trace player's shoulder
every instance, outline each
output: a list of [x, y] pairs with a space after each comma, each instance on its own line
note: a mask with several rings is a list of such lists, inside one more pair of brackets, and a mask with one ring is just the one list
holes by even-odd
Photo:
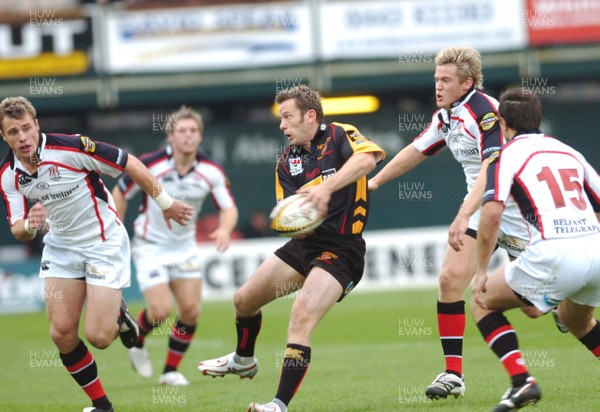
[[64, 150], [79, 149], [83, 144], [87, 144], [92, 141], [89, 137], [79, 134], [46, 133], [45, 134], [45, 144], [46, 148], [50, 148], [56, 150]]
[[143, 154], [139, 156], [139, 160], [147, 167], [149, 168], [163, 161], [168, 160], [170, 156], [166, 148], [162, 148], [154, 151], [148, 152]]
[[198, 152], [196, 157], [197, 163], [197, 168], [202, 169], [213, 169], [217, 170], [225, 175], [224, 169], [218, 162], [203, 152]]
[[9, 170], [14, 158], [14, 154], [10, 150], [5, 156], [0, 163], [0, 176], [4, 176], [4, 171]]
[[359, 143], [367, 142], [369, 139], [364, 136], [357, 127], [351, 124], [334, 122], [330, 124], [334, 129], [334, 136], [336, 139], [339, 137], [347, 136], [352, 142]]
[[475, 91], [469, 98], [465, 103], [469, 108], [469, 112], [473, 114], [477, 121], [489, 113], [497, 113], [498, 107], [498, 101], [491, 96], [479, 90], [475, 90]]

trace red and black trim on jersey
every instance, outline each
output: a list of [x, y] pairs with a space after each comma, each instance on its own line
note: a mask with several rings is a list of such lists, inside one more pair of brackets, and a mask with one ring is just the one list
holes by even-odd
[[486, 159], [495, 153], [499, 152], [504, 143], [504, 139], [501, 131], [498, 112], [493, 102], [489, 100], [488, 96], [482, 92], [478, 90], [465, 102], [465, 108], [477, 123], [480, 132], [479, 143], [480, 156], [482, 161]]
[[[527, 188], [516, 175], [511, 188], [510, 194], [519, 208], [524, 220], [533, 226], [537, 230], [542, 234], [541, 218], [532, 198]], [[490, 201], [497, 201], [505, 203], [506, 199], [499, 199], [497, 190], [499, 183], [499, 167], [501, 163], [502, 151], [499, 156], [495, 156], [490, 160], [487, 171], [487, 176], [486, 187], [482, 201], [482, 205]], [[513, 140], [507, 144], [513, 143], [514, 139]]]
[[[319, 184], [336, 173], [353, 154], [369, 152], [379, 153], [384, 157], [385, 153], [381, 148], [361, 134], [354, 126], [345, 124], [335, 123], [327, 124], [322, 122], [311, 142], [311, 147], [309, 151], [297, 146], [288, 146], [278, 161], [276, 167], [276, 197], [277, 201], [294, 194], [298, 189]], [[361, 234], [368, 220], [369, 203], [366, 176], [353, 183], [333, 193], [329, 203], [328, 214], [323, 224], [317, 229], [315, 233], [328, 234], [352, 235]]]

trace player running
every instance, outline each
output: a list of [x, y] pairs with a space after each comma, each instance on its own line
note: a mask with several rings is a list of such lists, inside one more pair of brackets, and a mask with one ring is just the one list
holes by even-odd
[[[437, 305], [438, 326], [446, 367], [425, 390], [429, 398], [445, 398], [449, 395], [456, 397], [463, 396], [465, 391], [463, 372], [463, 340], [466, 322], [464, 293], [475, 272], [477, 260], [477, 228], [480, 217], [480, 206], [486, 179], [485, 171], [490, 157], [497, 154], [504, 143], [498, 121], [497, 100], [480, 91], [484, 85], [479, 51], [469, 47], [449, 47], [440, 51], [435, 58], [435, 98], [439, 110], [434, 113], [429, 127], [410, 144], [398, 153], [382, 170], [369, 180], [369, 190], [375, 190], [389, 181], [403, 175], [447, 145], [454, 157], [462, 166], [466, 180], [468, 193], [449, 229], [447, 249], [439, 278], [439, 295]], [[514, 259], [523, 251], [529, 240], [529, 235], [513, 202], [508, 202], [504, 213], [497, 244], [506, 250], [510, 258]], [[531, 310], [529, 316], [538, 315]]]
[[117, 215], [112, 197], [100, 178], [100, 172], [115, 177], [125, 170], [163, 210], [162, 216], [171, 227], [171, 218], [181, 225], [187, 224], [193, 212], [191, 207], [170, 197], [159, 183], [137, 158], [114, 146], [94, 141], [87, 136], [41, 133], [34, 106], [25, 97], [9, 97], [0, 102], [0, 132], [11, 150], [0, 165], [0, 188], [12, 233], [19, 242], [34, 239], [38, 230], [48, 229], [44, 242], [40, 271], [40, 277], [45, 279], [45, 300], [50, 326], [50, 335], [58, 349], [62, 363], [91, 400], [93, 407], [84, 408], [84, 412], [111, 412], [113, 408], [100, 381], [94, 357], [77, 334], [84, 303], [86, 310], [84, 330], [87, 341], [98, 349], [107, 348], [119, 333], [125, 347], [131, 348], [137, 339], [138, 327], [122, 299], [121, 289], [130, 285], [129, 238]]
[[311, 355], [311, 336], [321, 319], [359, 283], [364, 270], [365, 243], [362, 234], [366, 222], [369, 207], [366, 175], [376, 167], [376, 163], [385, 156], [385, 152], [351, 125], [323, 122], [324, 116], [319, 93], [306, 86], [298, 86], [280, 91], [276, 97], [281, 119], [280, 127], [290, 143], [277, 163], [275, 183], [277, 201], [299, 192], [308, 192], [308, 199], [326, 219], [313, 233], [302, 239], [292, 239], [270, 256], [235, 294], [234, 300], [238, 341], [235, 352], [220, 358], [200, 362], [198, 367], [202, 373], [213, 377], [234, 374], [251, 379], [259, 369], [254, 350], [262, 319], [262, 307], [277, 298], [298, 291], [291, 313], [281, 375], [276, 395], [272, 401], [265, 404], [251, 402], [247, 411], [262, 412], [285, 412], [298, 389], [309, 367]]
[[[178, 307], [178, 318], [170, 331], [167, 356], [163, 370], [158, 379], [159, 383], [170, 386], [184, 386], [190, 383], [177, 369], [193, 339], [200, 313], [202, 278], [200, 258], [195, 236], [195, 225], [177, 226], [170, 230], [161, 217], [162, 211], [156, 204], [143, 198], [142, 209], [135, 221], [132, 249], [138, 283], [148, 305], [137, 316], [141, 332], [134, 347], [128, 350], [135, 372], [144, 377], [152, 376], [153, 370], [149, 355], [144, 345], [145, 337], [157, 326], [163, 324], [171, 314], [173, 297]], [[222, 168], [199, 151], [203, 136], [204, 125], [200, 114], [185, 105], [171, 114], [166, 128], [168, 144], [165, 148], [141, 156], [140, 159], [173, 197], [186, 200], [195, 210], [190, 221], [195, 221], [206, 198], [210, 195], [219, 211], [219, 227], [209, 236], [214, 240], [219, 252], [224, 252], [229, 246], [232, 232], [237, 224], [238, 210], [230, 190], [229, 182]], [[139, 192], [139, 187], [130, 175], [123, 174], [113, 190], [113, 196], [119, 216], [124, 217], [129, 199]]]
[[[501, 154], [490, 161], [478, 233], [479, 259], [473, 289], [472, 312], [480, 331], [488, 345], [501, 361], [513, 383], [495, 408], [495, 412], [511, 411], [536, 402], [542, 397], [535, 379], [530, 376], [518, 346], [516, 333], [502, 312], [512, 308], [534, 306], [544, 314], [557, 305], [560, 318], [571, 333], [600, 360], [600, 325], [594, 317], [595, 308], [600, 305], [600, 232], [600, 177], [580, 153], [563, 143], [540, 132], [541, 104], [538, 97], [516, 88], [507, 91], [501, 95], [499, 108], [500, 124], [509, 143], [503, 147]], [[516, 260], [500, 268], [488, 277], [486, 270], [496, 244], [496, 238], [504, 207], [509, 197], [514, 198], [531, 233], [531, 242]]]

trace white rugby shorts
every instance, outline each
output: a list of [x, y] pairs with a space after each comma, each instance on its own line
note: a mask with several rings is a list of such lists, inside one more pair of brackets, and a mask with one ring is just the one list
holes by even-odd
[[563, 300], [567, 298], [578, 304], [596, 307], [600, 306], [600, 255], [598, 251], [600, 247], [600, 233], [592, 235], [566, 239], [555, 239], [543, 240], [529, 246], [515, 261], [508, 263], [505, 269], [505, 277], [508, 284], [513, 290], [529, 301], [542, 311], [547, 312]]
[[123, 226], [119, 226], [117, 230], [106, 240], [90, 247], [84, 247], [78, 248], [61, 244], [59, 239], [49, 235], [44, 238], [45, 246], [42, 253], [39, 278], [59, 278], [72, 279], [85, 278], [86, 283], [116, 289], [120, 289], [130, 286], [131, 275], [130, 250], [130, 244], [127, 232]]
[[[526, 225], [523, 221], [520, 214], [516, 215], [508, 208], [506, 208], [503, 213], [500, 225], [497, 242], [499, 247], [505, 249], [509, 255], [515, 258], [519, 256], [528, 245], [530, 236]], [[468, 228], [478, 232], [481, 213], [481, 209], [478, 209], [471, 217], [469, 221]]]
[[132, 256], [135, 264], [136, 272], [136, 277], [138, 281], [140, 290], [143, 292], [149, 288], [161, 284], [169, 283], [172, 279], [202, 279], [201, 263], [199, 255], [199, 251], [195, 244], [187, 245], [182, 247], [174, 248], [173, 245], [166, 245], [151, 243], [138, 239], [133, 239]]

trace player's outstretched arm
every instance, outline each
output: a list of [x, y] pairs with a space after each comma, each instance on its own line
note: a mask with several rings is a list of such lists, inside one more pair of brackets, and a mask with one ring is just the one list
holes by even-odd
[[368, 189], [372, 191], [376, 190], [384, 184], [406, 173], [411, 170], [427, 158], [428, 157], [417, 150], [412, 143], [403, 149], [373, 177], [368, 182]]
[[190, 222], [193, 215], [193, 207], [171, 197], [164, 189], [160, 183], [145, 166], [142, 162], [133, 155], [129, 155], [125, 170], [129, 175], [140, 187], [147, 194], [159, 205], [163, 211], [163, 216], [170, 230], [172, 228], [170, 220], [174, 220], [181, 225], [184, 226]]

